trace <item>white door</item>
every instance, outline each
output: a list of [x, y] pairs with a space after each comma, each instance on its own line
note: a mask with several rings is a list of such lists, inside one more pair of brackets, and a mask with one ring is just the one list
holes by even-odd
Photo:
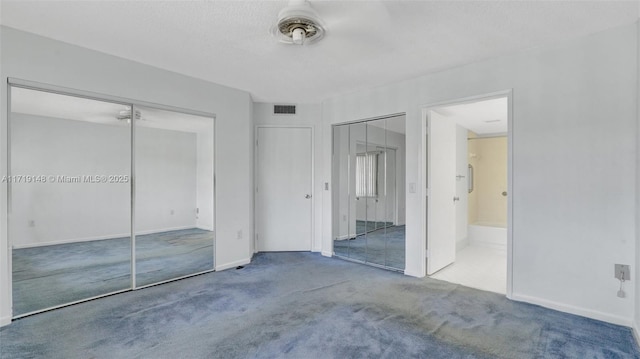
[[456, 197], [456, 126], [455, 122], [442, 116], [432, 110], [429, 114], [428, 151], [428, 186], [429, 190], [428, 203], [427, 249], [428, 253], [427, 264], [427, 276], [434, 273], [455, 261], [456, 247], [455, 231], [456, 225], [456, 214], [454, 197]]
[[259, 251], [310, 251], [312, 234], [312, 133], [310, 128], [293, 128], [259, 127], [257, 137], [257, 164], [256, 223], [257, 247]]

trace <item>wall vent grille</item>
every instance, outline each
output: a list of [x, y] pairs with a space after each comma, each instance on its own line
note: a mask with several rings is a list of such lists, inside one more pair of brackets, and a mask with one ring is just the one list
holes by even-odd
[[294, 105], [274, 105], [274, 112], [272, 113], [277, 114], [292, 115], [296, 114], [296, 106]]

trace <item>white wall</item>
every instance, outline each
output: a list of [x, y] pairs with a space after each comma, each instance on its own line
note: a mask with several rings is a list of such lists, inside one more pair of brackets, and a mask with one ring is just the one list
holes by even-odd
[[[416, 276], [425, 275], [425, 243], [421, 227], [425, 215], [423, 207], [422, 110], [424, 106], [513, 88], [513, 287], [513, 298], [612, 322], [630, 325], [633, 311], [635, 282], [627, 283], [630, 296], [624, 300], [616, 297], [618, 283], [612, 276], [613, 263], [635, 263], [635, 182], [637, 78], [637, 24], [633, 24], [546, 47], [534, 49], [440, 72], [405, 81], [333, 98], [325, 101], [322, 109], [325, 138], [329, 138], [332, 124], [393, 113], [407, 112], [407, 183], [416, 185], [416, 193], [407, 193], [407, 259], [405, 273]], [[331, 245], [330, 206], [325, 206], [324, 247]], [[330, 163], [331, 144], [325, 141], [325, 163]], [[330, 167], [326, 167], [325, 178], [330, 180]]]
[[[16, 78], [143, 101], [216, 114], [216, 224], [216, 270], [228, 268], [247, 263], [251, 255], [249, 238], [253, 238], [253, 144], [252, 100], [248, 93], [79, 47], [2, 26], [0, 30], [0, 70], [2, 86], [0, 94], [1, 108], [7, 109], [7, 77]], [[0, 194], [0, 324], [7, 324], [11, 315], [11, 263], [8, 251], [6, 217], [7, 211], [6, 184], [1, 184]], [[7, 111], [2, 111], [0, 115], [0, 136], [4, 145], [0, 148], [0, 170], [4, 176], [7, 172], [6, 155]], [[237, 240], [236, 233], [240, 230], [247, 235]]]
[[[14, 183], [11, 187], [11, 214], [10, 219], [11, 245], [16, 248], [84, 240], [114, 238], [128, 235], [130, 231], [130, 183], [107, 184], [85, 183], [64, 183], [50, 179], [46, 183]], [[105, 125], [79, 121], [27, 115], [14, 113], [11, 125], [11, 175], [43, 175], [47, 176], [130, 175], [130, 135], [128, 127]]]
[[[196, 149], [196, 133], [150, 128], [138, 126], [135, 130], [135, 167], [136, 183], [135, 190], [136, 194], [135, 211], [136, 234], [144, 234], [196, 227], [197, 156]], [[202, 198], [212, 203], [212, 197]]]
[[297, 126], [306, 127], [311, 127], [313, 130], [314, 152], [313, 159], [314, 163], [313, 168], [313, 192], [312, 196], [313, 204], [313, 219], [312, 223], [313, 229], [312, 251], [319, 252], [322, 250], [321, 243], [323, 192], [329, 193], [329, 190], [324, 190], [324, 182], [331, 182], [328, 180], [325, 181], [322, 175], [323, 163], [323, 157], [316, 155], [321, 152], [323, 140], [319, 125], [321, 122], [321, 108], [319, 104], [296, 104], [296, 115], [273, 115], [273, 103], [254, 103], [253, 108], [255, 126], [286, 126], [293, 127]]
[[[11, 244], [14, 248], [130, 236], [130, 182], [112, 183], [67, 183], [50, 179], [46, 183], [13, 183], [12, 188], [12, 208], [10, 220]], [[130, 133], [128, 127], [90, 123], [81, 121], [13, 114], [11, 142], [12, 175], [36, 175], [77, 177], [103, 175], [130, 175]], [[143, 234], [195, 227], [196, 189], [196, 133], [139, 127], [136, 130], [136, 216], [137, 234]]]

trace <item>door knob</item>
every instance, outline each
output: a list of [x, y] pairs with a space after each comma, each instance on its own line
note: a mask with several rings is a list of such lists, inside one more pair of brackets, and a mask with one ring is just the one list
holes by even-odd
[[500, 194], [503, 196], [507, 196], [507, 192], [505, 191], [504, 191]]
[[310, 199], [312, 196], [310, 194], [306, 194], [305, 197], [306, 199]]

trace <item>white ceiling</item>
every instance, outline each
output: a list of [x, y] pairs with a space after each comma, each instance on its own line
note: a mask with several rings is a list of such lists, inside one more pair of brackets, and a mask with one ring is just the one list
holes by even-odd
[[327, 24], [326, 37], [316, 44], [302, 47], [280, 44], [268, 33], [280, 10], [287, 5], [286, 1], [22, 1], [0, 0], [0, 23], [4, 25], [250, 92], [257, 102], [316, 103], [333, 96], [400, 80], [525, 49], [585, 35], [636, 21], [638, 17], [638, 1], [311, 1], [312, 5]]
[[[65, 119], [115, 126], [127, 126], [128, 122], [116, 119], [121, 111], [130, 110], [129, 106], [125, 105], [76, 97], [14, 87], [11, 91], [11, 112], [46, 117]], [[140, 106], [136, 106], [136, 110], [140, 111], [142, 117], [136, 122], [137, 126], [196, 133], [203, 131], [213, 131], [213, 122], [211, 118], [204, 117]]]
[[508, 106], [507, 97], [488, 100], [442, 107], [435, 109], [436, 112], [454, 121], [459, 125], [479, 135], [487, 135], [506, 134], [508, 129]]

